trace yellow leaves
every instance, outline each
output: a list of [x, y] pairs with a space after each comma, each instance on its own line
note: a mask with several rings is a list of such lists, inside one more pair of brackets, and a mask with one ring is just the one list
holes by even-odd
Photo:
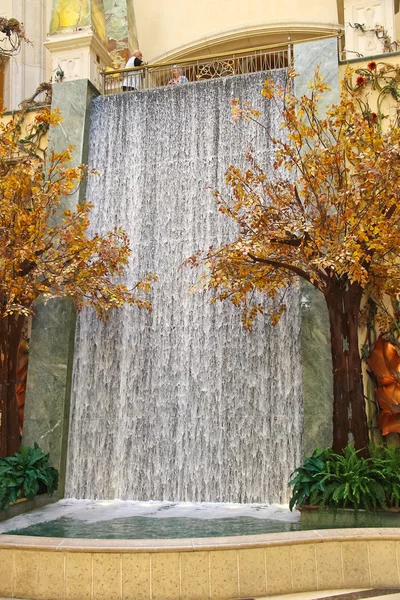
[[240, 99], [236, 98], [231, 101], [231, 107], [232, 105], [231, 111], [232, 117], [235, 123], [239, 121], [242, 117], [242, 110], [239, 103], [239, 100]]
[[[234, 220], [239, 228], [235, 241], [188, 259], [187, 265], [203, 269], [200, 279], [201, 285], [214, 293], [213, 300], [228, 300], [243, 310], [243, 325], [248, 329], [256, 317], [257, 293], [265, 294], [274, 300], [299, 274], [325, 294], [331, 281], [356, 282], [365, 288], [373, 283], [383, 290], [400, 284], [400, 222], [397, 213], [400, 166], [399, 156], [400, 134], [398, 127], [393, 127], [383, 136], [371, 122], [366, 121], [355, 98], [344, 92], [338, 104], [330, 107], [322, 118], [318, 112], [318, 99], [328, 89], [318, 70], [310, 85], [311, 95], [296, 98], [289, 88], [277, 88], [272, 81], [265, 82], [262, 93], [267, 99], [276, 103], [281, 112], [284, 136], [280, 139], [269, 138], [275, 149], [274, 176], [263, 172], [251, 154], [246, 155], [250, 167], [244, 171], [231, 165], [225, 175], [229, 194], [214, 193], [219, 211]], [[284, 304], [278, 302], [271, 315], [274, 324], [277, 320]], [[235, 101], [235, 114], [242, 118], [243, 105]]]
[[144, 291], [146, 293], [150, 293], [152, 284], [158, 280], [158, 278], [155, 274], [151, 273], [150, 272], [147, 276], [142, 279], [136, 284], [135, 289]]
[[264, 81], [262, 92], [261, 92], [263, 96], [270, 100], [271, 99], [273, 98], [276, 92], [276, 87], [274, 81], [271, 79]]
[[60, 109], [56, 108], [52, 111], [49, 107], [45, 107], [38, 112], [35, 116], [34, 120], [33, 127], [37, 127], [43, 125], [47, 125], [52, 127], [56, 126], [62, 122], [62, 118], [61, 114]]
[[[143, 277], [132, 291], [114, 282], [112, 277], [122, 275], [130, 252], [129, 241], [124, 231], [116, 229], [102, 235], [87, 235], [92, 204], [83, 202], [75, 208], [62, 211], [62, 197], [75, 191], [76, 187], [85, 175], [86, 166], [70, 167], [72, 147], [60, 153], [50, 152], [47, 164], [38, 156], [19, 154], [19, 159], [10, 161], [9, 157], [19, 152], [18, 137], [10, 126], [2, 128], [0, 123], [0, 149], [8, 148], [0, 154], [0, 294], [4, 301], [2, 313], [32, 314], [35, 300], [40, 296], [46, 298], [71, 297], [79, 309], [85, 306], [93, 306], [99, 315], [105, 318], [108, 311], [127, 303], [150, 310], [151, 306], [147, 296], [156, 277], [153, 273]], [[45, 123], [55, 123], [59, 121], [59, 115], [44, 111], [37, 117], [36, 124], [39, 128]], [[16, 122], [15, 131], [20, 126]]]
[[240, 104], [239, 100], [240, 99], [236, 98], [231, 101], [232, 110], [231, 111], [234, 122], [236, 123], [242, 118], [248, 121], [252, 120], [256, 120], [256, 118], [261, 114], [258, 110], [251, 108], [250, 102], [243, 102], [243, 104]]
[[274, 326], [278, 324], [282, 315], [286, 310], [286, 306], [287, 305], [283, 304], [276, 308], [272, 306], [269, 311], [271, 324]]
[[59, 108], [55, 108], [50, 112], [49, 119], [49, 123], [51, 127], [54, 127], [63, 122], [63, 120], [60, 109]]
[[312, 93], [313, 97], [319, 97], [323, 92], [331, 90], [326, 83], [323, 76], [321, 74], [320, 69], [320, 65], [317, 65], [316, 69], [315, 69], [313, 78], [310, 82], [308, 86]]

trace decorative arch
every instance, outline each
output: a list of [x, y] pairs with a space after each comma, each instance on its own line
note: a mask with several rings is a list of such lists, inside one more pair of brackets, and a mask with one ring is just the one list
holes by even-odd
[[340, 35], [343, 28], [338, 24], [280, 21], [275, 21], [262, 25], [258, 25], [237, 29], [221, 31], [199, 39], [171, 50], [150, 60], [152, 64], [167, 61], [182, 60], [200, 56], [214, 56], [219, 53], [232, 52], [269, 45], [291, 42], [299, 40], [308, 40], [323, 36]]

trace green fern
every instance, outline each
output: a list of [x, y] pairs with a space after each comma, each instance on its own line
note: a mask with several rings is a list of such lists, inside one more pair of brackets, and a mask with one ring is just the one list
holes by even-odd
[[330, 450], [316, 450], [312, 456], [304, 459], [304, 464], [295, 470], [289, 485], [293, 485], [293, 491], [289, 506], [291, 511], [296, 504], [316, 504], [322, 507], [364, 509], [371, 511], [391, 507], [400, 507], [400, 449], [376, 448], [371, 448], [371, 458], [360, 457], [359, 452], [350, 444], [344, 450], [342, 455], [337, 454]]
[[289, 482], [289, 486], [294, 486], [292, 496], [289, 505], [291, 511], [295, 505], [308, 504], [318, 504], [322, 498], [325, 487], [323, 481], [326, 461], [331, 452], [330, 450], [324, 450], [316, 449], [311, 457], [307, 457], [303, 458], [304, 464], [296, 469], [291, 475], [292, 479]]
[[398, 508], [400, 503], [400, 450], [396, 448], [389, 448], [381, 446], [379, 447], [371, 447], [371, 461], [374, 472], [377, 479], [385, 488], [388, 499], [389, 506]]
[[13, 456], [0, 459], [0, 510], [6, 510], [10, 503], [14, 503], [20, 498], [25, 497], [30, 500], [40, 493], [45, 492], [51, 494], [58, 489], [58, 471], [48, 464], [49, 454], [44, 454], [35, 442], [34, 447], [21, 447], [20, 451]]

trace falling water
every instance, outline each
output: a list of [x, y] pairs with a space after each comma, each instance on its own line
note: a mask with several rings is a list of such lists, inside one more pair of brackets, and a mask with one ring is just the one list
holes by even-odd
[[[264, 124], [279, 136], [279, 117], [276, 110], [259, 95], [265, 76], [260, 73], [146, 91], [98, 98], [94, 101], [90, 140], [90, 165], [102, 173], [89, 184], [88, 197], [94, 204], [93, 229], [101, 232], [115, 225], [126, 228], [133, 250], [127, 282], [132, 285], [139, 276], [151, 270], [160, 277], [152, 292], [153, 313], [126, 307], [112, 315], [106, 326], [88, 309], [80, 317], [77, 326], [67, 483], [67, 497], [85, 498], [257, 502], [278, 502], [287, 500], [286, 486], [291, 471], [299, 461], [302, 423], [298, 292], [292, 291], [288, 298], [288, 313], [276, 328], [271, 328], [267, 317], [258, 321], [250, 334], [241, 327], [239, 311], [228, 303], [209, 304], [201, 293], [187, 294], [197, 275], [188, 269], [178, 270], [183, 260], [198, 250], [220, 243], [234, 234], [233, 225], [217, 211], [207, 186], [224, 188], [224, 173], [230, 164], [244, 165], [243, 153], [249, 143], [255, 148], [258, 162], [271, 173], [273, 156], [264, 129], [248, 123], [233, 124], [228, 101], [235, 97], [250, 100], [253, 106], [263, 108]], [[273, 76], [283, 80], [284, 70]]]

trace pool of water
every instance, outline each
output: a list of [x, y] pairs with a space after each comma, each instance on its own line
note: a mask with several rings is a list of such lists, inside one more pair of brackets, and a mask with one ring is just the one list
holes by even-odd
[[299, 514], [295, 510], [292, 514], [286, 506], [272, 505], [251, 505], [227, 504], [151, 502], [65, 500], [0, 523], [0, 533], [47, 537], [75, 538], [130, 539], [153, 539], [219, 537], [293, 531], [300, 530]]
[[128, 539], [156, 539], [217, 537], [247, 535], [299, 530], [300, 524], [269, 520], [262, 520], [246, 517], [204, 520], [187, 518], [181, 518], [155, 519], [142, 517], [130, 517], [132, 518], [117, 519], [96, 523], [87, 523], [68, 518], [61, 518], [51, 521], [34, 525], [22, 529], [10, 530], [8, 534], [48, 537], [77, 538]]

